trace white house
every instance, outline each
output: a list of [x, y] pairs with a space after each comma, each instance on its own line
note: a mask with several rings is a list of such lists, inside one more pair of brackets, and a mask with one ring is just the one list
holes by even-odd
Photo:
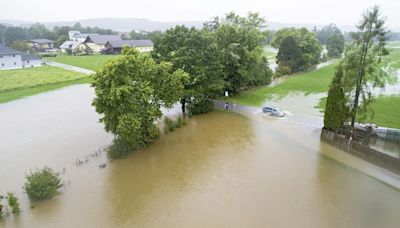
[[77, 55], [82, 55], [89, 54], [91, 53], [91, 49], [84, 43], [80, 41], [66, 41], [59, 47], [62, 54], [63, 53]]
[[22, 56], [21, 58], [22, 53], [7, 46], [0, 44], [0, 70], [17, 69], [18, 69], [22, 68]]
[[36, 56], [31, 55], [22, 53], [7, 46], [3, 45], [0, 44], [0, 70], [20, 69], [26, 67], [30, 67], [41, 66], [42, 62], [40, 58]]

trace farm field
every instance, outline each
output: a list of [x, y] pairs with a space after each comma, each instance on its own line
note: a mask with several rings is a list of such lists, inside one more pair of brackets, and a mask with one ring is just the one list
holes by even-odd
[[51, 66], [43, 66], [41, 67], [29, 68], [14, 70], [10, 70], [0, 71], [0, 103], [3, 103], [31, 95], [56, 89], [75, 84], [86, 83], [90, 81], [89, 76], [79, 73]]
[[119, 57], [119, 55], [88, 55], [86, 56], [65, 56], [49, 57], [45, 59], [47, 60], [57, 62], [65, 64], [83, 68], [95, 71], [99, 70], [108, 60]]

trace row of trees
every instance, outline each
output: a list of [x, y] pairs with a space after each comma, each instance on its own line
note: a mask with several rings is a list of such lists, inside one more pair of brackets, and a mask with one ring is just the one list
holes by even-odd
[[109, 29], [104, 29], [96, 27], [84, 27], [77, 23], [72, 26], [56, 26], [51, 30], [46, 28], [44, 24], [37, 23], [27, 27], [20, 27], [0, 25], [0, 43], [5, 43], [11, 45], [14, 41], [18, 41], [22, 40], [44, 38], [51, 39], [56, 41], [56, 46], [61, 45], [64, 41], [68, 40], [68, 32], [72, 30], [81, 31], [79, 32], [86, 33], [111, 34], [116, 33]]
[[101, 122], [105, 123], [105, 129], [115, 135], [112, 150], [120, 149], [120, 155], [125, 155], [128, 151], [146, 146], [156, 139], [160, 131], [154, 122], [162, 116], [160, 107], [170, 107], [178, 101], [182, 104], [183, 113], [187, 113], [186, 106], [190, 109], [192, 113], [201, 113], [209, 110], [213, 106], [211, 99], [222, 95], [223, 91], [227, 90], [234, 94], [249, 86], [267, 84], [271, 81], [272, 72], [269, 68], [267, 60], [263, 53], [263, 43], [267, 34], [260, 29], [264, 26], [264, 20], [257, 14], [251, 13], [246, 17], [241, 17], [231, 12], [223, 18], [218, 18], [206, 23], [202, 29], [188, 28], [184, 26], [177, 26], [166, 31], [155, 43], [154, 49], [151, 55], [140, 54], [133, 49], [125, 48], [122, 57], [114, 60], [108, 64], [94, 76], [96, 97], [93, 102], [97, 112], [102, 114]]
[[371, 90], [376, 87], [384, 87], [386, 83], [394, 79], [395, 75], [394, 72], [383, 57], [389, 53], [385, 46], [388, 39], [389, 32], [384, 25], [385, 22], [382, 16], [379, 8], [375, 6], [367, 11], [363, 16], [361, 22], [357, 27], [358, 31], [352, 34], [352, 42], [346, 48], [344, 57], [337, 68], [335, 76], [331, 84], [327, 100], [324, 122], [324, 127], [330, 130], [340, 130], [349, 120], [353, 129], [357, 118], [365, 120], [368, 116], [373, 117], [374, 111], [368, 107], [373, 100], [373, 98]]

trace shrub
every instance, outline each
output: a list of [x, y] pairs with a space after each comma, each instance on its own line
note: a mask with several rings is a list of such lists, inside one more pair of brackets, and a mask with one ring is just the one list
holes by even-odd
[[12, 211], [12, 212], [14, 215], [19, 213], [20, 211], [19, 203], [18, 199], [15, 195], [14, 193], [10, 192], [8, 192], [7, 195], [8, 200], [8, 204], [10, 207]]
[[114, 139], [112, 143], [107, 149], [107, 154], [110, 159], [118, 159], [126, 157], [126, 156], [136, 148], [127, 141], [122, 139], [118, 137]]
[[290, 75], [292, 72], [291, 68], [288, 66], [284, 66], [280, 65], [280, 67], [279, 65], [276, 71], [276, 74], [275, 75], [279, 77], [279, 76]]
[[61, 180], [60, 176], [51, 169], [47, 167], [42, 168], [44, 169], [39, 169], [34, 172], [31, 171], [29, 175], [26, 176], [27, 181], [23, 188], [30, 198], [40, 200], [49, 199], [53, 197], [58, 194], [58, 188], [62, 187]]
[[170, 117], [165, 117], [164, 120], [164, 124], [165, 124], [164, 128], [164, 132], [166, 133], [172, 131], [173, 131], [177, 128], [182, 127], [180, 126], [186, 125], [186, 120], [182, 117], [178, 117], [175, 121], [169, 118]]
[[189, 104], [190, 114], [193, 115], [197, 115], [209, 112], [213, 110], [214, 108], [214, 104], [212, 100], [205, 98], [196, 99], [191, 103]]
[[170, 131], [174, 131], [176, 127], [176, 126], [173, 120], [168, 117], [165, 117], [164, 120], [165, 128], [164, 126], [164, 131], [165, 133]]

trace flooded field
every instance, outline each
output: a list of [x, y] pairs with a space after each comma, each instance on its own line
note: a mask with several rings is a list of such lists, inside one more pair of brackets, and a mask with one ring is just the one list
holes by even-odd
[[[112, 136], [106, 133], [97, 121], [99, 117], [90, 105], [93, 95], [92, 87], [81, 85], [36, 96], [23, 100], [0, 105], [0, 194], [10, 190], [16, 192], [21, 201], [22, 213], [18, 216], [10, 216], [0, 223], [0, 227], [398, 227], [400, 223], [400, 191], [391, 185], [400, 187], [400, 178], [321, 142], [319, 126], [321, 118], [294, 114], [286, 118], [280, 119], [263, 116], [252, 110], [243, 110], [244, 115], [220, 111], [192, 118], [186, 126], [164, 136], [148, 148], [135, 152], [125, 159], [108, 162], [104, 154], [97, 151], [111, 142]], [[65, 185], [60, 195], [51, 200], [39, 203], [30, 202], [22, 190], [25, 172], [46, 165], [62, 173]], [[84, 161], [80, 166], [76, 164], [77, 159]], [[100, 170], [99, 165], [106, 163], [106, 167]]]

